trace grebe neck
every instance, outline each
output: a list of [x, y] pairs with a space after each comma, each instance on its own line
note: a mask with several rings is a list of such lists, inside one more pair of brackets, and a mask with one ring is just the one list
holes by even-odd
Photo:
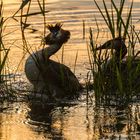
[[62, 44], [52, 44], [50, 45], [44, 49], [44, 52], [47, 59], [49, 59], [49, 57], [55, 54], [62, 46]]

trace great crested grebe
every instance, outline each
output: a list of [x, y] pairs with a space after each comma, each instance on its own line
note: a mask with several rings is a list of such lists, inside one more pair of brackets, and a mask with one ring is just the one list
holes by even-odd
[[109, 72], [112, 68], [112, 64], [114, 63], [118, 65], [119, 65], [121, 61], [121, 65], [122, 65], [127, 62], [123, 61], [123, 58], [126, 56], [127, 52], [127, 48], [125, 44], [124, 39], [120, 37], [119, 37], [109, 40], [99, 47], [95, 49], [98, 50], [107, 49], [116, 50], [114, 51], [116, 52], [112, 53], [112, 57], [109, 59], [105, 65], [106, 69], [103, 69], [108, 71], [109, 74]]
[[47, 92], [49, 96], [54, 97], [54, 96], [59, 97], [64, 97], [74, 95], [80, 90], [82, 89], [82, 87], [78, 80], [72, 71], [66, 66], [65, 65], [58, 62], [56, 62], [50, 59], [50, 55], [51, 56], [57, 52], [62, 46], [63, 44], [67, 42], [70, 37], [70, 32], [61, 28], [62, 26], [62, 24], [58, 23], [54, 25], [48, 25], [47, 27], [50, 32], [45, 38], [45, 43], [49, 46], [34, 53], [27, 58], [25, 65], [25, 71], [27, 79], [33, 84], [34, 88], [35, 91], [40, 92]]
[[115, 50], [114, 55], [115, 62], [116, 60], [117, 62], [123, 59], [127, 53], [127, 48], [124, 41], [124, 38], [118, 37], [110, 40], [109, 40], [106, 42], [101, 46], [96, 49], [96, 50], [105, 49], [114, 49]]
[[113, 39], [112, 39], [106, 42], [102, 45], [99, 47], [95, 49], [97, 50], [106, 49], [110, 49], [115, 50], [110, 59], [104, 64], [103, 63], [102, 72], [104, 75], [106, 86], [107, 86], [114, 90], [117, 86], [116, 81], [118, 81], [119, 82], [117, 78], [119, 78], [118, 75], [118, 71], [121, 77], [122, 83], [125, 88], [131, 88], [129, 87], [130, 85], [128, 84], [132, 84], [131, 85], [134, 90], [140, 90], [140, 80], [139, 82], [140, 76], [140, 61], [139, 57], [133, 56], [129, 57], [125, 57], [127, 53], [127, 48], [125, 44], [124, 38], [118, 37]]

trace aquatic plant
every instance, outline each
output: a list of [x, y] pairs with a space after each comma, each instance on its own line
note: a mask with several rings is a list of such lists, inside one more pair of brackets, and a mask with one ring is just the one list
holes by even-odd
[[1, 83], [4, 81], [3, 77], [4, 79], [4, 70], [6, 63], [7, 58], [8, 60], [8, 54], [10, 49], [7, 49], [4, 45], [3, 40], [4, 34], [3, 36], [3, 31], [5, 27], [4, 26], [5, 20], [3, 16], [3, 1], [1, 1], [0, 4], [0, 83]]
[[[132, 20], [133, 0], [131, 3], [128, 14], [127, 15], [125, 19], [123, 15], [125, 0], [121, 0], [120, 2], [120, 6], [118, 8], [117, 6], [113, 0], [111, 0], [111, 8], [109, 9], [106, 4], [105, 0], [103, 0], [104, 11], [102, 10], [101, 9], [97, 1], [95, 0], [94, 1], [97, 8], [101, 14], [111, 34], [112, 38], [112, 40], [108, 41], [100, 47], [98, 48], [96, 44], [96, 40], [99, 38], [97, 36], [95, 41], [94, 39], [92, 30], [90, 27], [90, 45], [89, 43], [91, 53], [90, 58], [90, 62], [93, 76], [94, 84], [95, 96], [98, 102], [99, 101], [108, 101], [110, 102], [113, 97], [112, 95], [115, 95], [115, 100], [125, 99], [126, 100], [132, 99], [132, 97], [136, 96], [140, 91], [138, 79], [140, 71], [140, 61], [138, 61], [136, 59], [139, 53], [140, 52], [135, 52], [135, 46], [140, 43], [139, 39], [139, 32], [137, 32], [132, 22]], [[118, 37], [123, 39], [124, 44], [127, 44], [128, 48], [128, 55], [125, 62], [125, 69], [122, 69], [122, 63], [124, 63], [122, 59], [120, 59], [116, 64], [116, 60], [114, 56], [114, 47], [117, 47], [116, 43], [113, 43], [117, 37], [118, 39]], [[111, 63], [110, 69], [112, 73], [108, 71], [104, 72], [104, 68], [107, 67], [110, 62], [109, 59], [111, 56], [113, 57]], [[134, 70], [133, 68], [135, 61], [137, 61], [137, 66], [136, 66]], [[123, 51], [119, 52], [119, 56], [120, 58], [123, 52]], [[98, 22], [96, 22], [97, 24], [97, 28], [99, 28]], [[119, 48], [119, 43], [118, 46]], [[105, 49], [104, 51], [102, 50]], [[106, 100], [109, 99], [111, 100]]]
[[[4, 8], [3, 1], [1, 0], [0, 3], [0, 101], [9, 100], [14, 99], [15, 96], [14, 96], [12, 88], [12, 84], [11, 84], [12, 82], [10, 78], [9, 79], [10, 75], [8, 62], [9, 58], [10, 47], [8, 47], [8, 45], [6, 45], [4, 41], [5, 39], [10, 33], [6, 33], [4, 32], [7, 26], [6, 27], [7, 22], [10, 17], [4, 17]], [[14, 40], [12, 45], [12, 43], [9, 45], [11, 46], [14, 44]]]

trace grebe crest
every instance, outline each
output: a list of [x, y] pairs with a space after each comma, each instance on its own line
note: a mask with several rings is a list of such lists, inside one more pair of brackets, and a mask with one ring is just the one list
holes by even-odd
[[65, 30], [61, 28], [62, 26], [62, 24], [61, 23], [57, 23], [54, 25], [47, 25], [47, 29], [51, 32], [45, 37], [45, 43], [49, 45], [54, 44], [62, 44], [67, 42], [70, 37], [70, 32], [67, 30]]

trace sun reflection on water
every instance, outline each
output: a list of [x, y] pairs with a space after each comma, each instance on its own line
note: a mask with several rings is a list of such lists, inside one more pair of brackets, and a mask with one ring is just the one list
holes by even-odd
[[[103, 107], [99, 108], [94, 105], [96, 104], [90, 104], [88, 107], [86, 100], [86, 94], [83, 98], [81, 101], [74, 102], [67, 105], [59, 105], [61, 106], [55, 104], [43, 106], [42, 103], [36, 104], [31, 102], [27, 103], [22, 102], [14, 104], [10, 104], [8, 111], [1, 111], [0, 116], [0, 139], [5, 140], [41, 140], [52, 139], [81, 140], [97, 140], [102, 137], [107, 138], [115, 135], [118, 139], [121, 134], [123, 140], [130, 136], [136, 137], [136, 140], [139, 139], [140, 133], [140, 115], [139, 113], [140, 109], [139, 104], [129, 107], [123, 109], [121, 108], [107, 108]], [[60, 21], [64, 24], [63, 27], [71, 31], [71, 39], [65, 46], [64, 59], [64, 63], [73, 69], [74, 62], [76, 55], [77, 50], [78, 52], [78, 57], [76, 71], [76, 75], [83, 78], [83, 80], [89, 69], [88, 61], [87, 48], [87, 44], [89, 37], [89, 27], [91, 27], [95, 30], [94, 32], [94, 36], [98, 35], [95, 23], [95, 14], [98, 19], [101, 26], [102, 27], [98, 44], [103, 43], [109, 35], [104, 29], [106, 27], [103, 20], [95, 8], [92, 0], [71, 1], [71, 0], [63, 1], [65, 0], [47, 0], [48, 5], [46, 5], [46, 9], [50, 11], [46, 15], [46, 23], [54, 23]], [[8, 47], [11, 46], [10, 58], [9, 63], [11, 72], [16, 71], [18, 65], [24, 54], [22, 46], [20, 26], [20, 19], [21, 18], [17, 17], [17, 21], [10, 18], [6, 24], [7, 28], [5, 30], [6, 33], [10, 33], [4, 38], [4, 42]], [[28, 18], [27, 22], [30, 26], [25, 31], [27, 39], [29, 46], [31, 46], [33, 50], [39, 49], [42, 33], [43, 35], [43, 18], [39, 13], [38, 15], [32, 16]], [[11, 16], [13, 12], [17, 11], [21, 3], [21, 0], [4, 0], [6, 16]], [[139, 18], [140, 8], [140, 4], [139, 0], [133, 0], [138, 3], [134, 9], [135, 16], [134, 21], [140, 29], [140, 23], [136, 22]], [[37, 0], [33, 0], [33, 5], [30, 12], [35, 12], [40, 10], [37, 4]], [[61, 61], [62, 51], [61, 49], [53, 58], [53, 59]], [[83, 40], [83, 19], [86, 24], [86, 38], [87, 39]], [[24, 66], [24, 60], [20, 70], [23, 74]], [[31, 29], [36, 29], [37, 31], [33, 33]], [[16, 15], [20, 15], [20, 12]], [[25, 79], [22, 80], [25, 82]]]

